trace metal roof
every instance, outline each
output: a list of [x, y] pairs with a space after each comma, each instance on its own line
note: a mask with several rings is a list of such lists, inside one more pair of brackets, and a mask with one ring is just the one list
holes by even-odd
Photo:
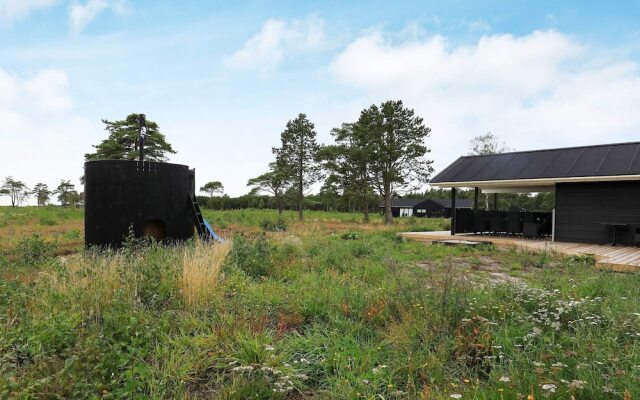
[[[426, 199], [391, 199], [391, 207], [413, 207], [421, 203], [426, 201]], [[380, 206], [383, 207], [383, 205]]]
[[[456, 199], [456, 208], [473, 208], [473, 200], [471, 199]], [[432, 201], [445, 208], [451, 208], [451, 199], [432, 199]]]
[[623, 143], [515, 152], [478, 156], [462, 156], [432, 179], [429, 183], [435, 186], [457, 186], [456, 183], [472, 184], [493, 182], [497, 186], [501, 183], [509, 182], [514, 185], [535, 182], [540, 185], [563, 181], [588, 181], [631, 179], [640, 179], [640, 142]]

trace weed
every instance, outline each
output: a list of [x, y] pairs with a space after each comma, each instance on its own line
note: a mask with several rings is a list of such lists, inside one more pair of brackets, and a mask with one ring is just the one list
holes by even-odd
[[345, 232], [340, 235], [341, 239], [346, 240], [355, 240], [360, 239], [360, 235], [358, 232], [354, 232], [350, 231], [349, 232]]
[[212, 243], [198, 244], [191, 248], [186, 249], [183, 256], [183, 264], [181, 280], [181, 294], [186, 304], [190, 307], [196, 307], [205, 304], [217, 286], [221, 270], [224, 260], [232, 245], [231, 239], [221, 244], [210, 244]]
[[268, 232], [283, 232], [287, 230], [287, 225], [284, 219], [279, 219], [276, 221], [268, 220], [264, 220], [260, 223], [260, 227], [264, 230]]
[[238, 236], [234, 239], [231, 251], [231, 262], [238, 268], [251, 277], [258, 278], [269, 275], [271, 268], [271, 264], [269, 256], [270, 252], [269, 244], [263, 234], [251, 237]]
[[30, 237], [21, 239], [14, 248], [13, 252], [18, 261], [19, 262], [26, 265], [34, 265], [43, 262], [52, 256], [53, 252], [53, 247], [50, 243], [46, 242], [37, 234], [34, 234]]

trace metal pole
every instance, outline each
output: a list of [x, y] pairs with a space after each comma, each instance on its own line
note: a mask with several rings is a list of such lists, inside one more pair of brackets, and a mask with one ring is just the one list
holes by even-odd
[[451, 191], [451, 236], [455, 235], [456, 215], [456, 188], [452, 188]]
[[477, 232], [476, 220], [480, 217], [478, 217], [479, 207], [479, 188], [475, 186], [474, 191], [474, 208], [473, 229], [475, 235]]
[[[146, 134], [146, 119], [144, 114], [139, 114], [138, 118], [139, 126], [139, 161], [144, 161], [144, 141]], [[143, 130], [144, 128], [144, 132], [143, 134]]]

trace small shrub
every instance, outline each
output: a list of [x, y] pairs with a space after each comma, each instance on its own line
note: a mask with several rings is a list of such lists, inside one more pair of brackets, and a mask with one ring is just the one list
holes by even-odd
[[570, 264], [582, 266], [587, 267], [592, 267], [595, 265], [596, 261], [595, 256], [592, 254], [586, 254], [582, 255], [576, 255], [566, 258], [566, 262]]
[[79, 230], [73, 229], [64, 233], [64, 238], [70, 240], [78, 240], [80, 239], [82, 234], [81, 233]]
[[341, 235], [341, 239], [346, 240], [355, 240], [360, 239], [360, 234], [357, 232], [345, 232]]
[[264, 236], [259, 236], [248, 238], [242, 236], [238, 236], [234, 240], [231, 252], [231, 260], [233, 264], [248, 275], [254, 278], [258, 278], [269, 274], [271, 269], [269, 245]]
[[44, 241], [39, 235], [34, 234], [30, 237], [22, 239], [18, 242], [13, 251], [18, 261], [24, 264], [32, 265], [43, 261], [52, 256], [53, 252], [53, 245]]
[[283, 232], [287, 230], [287, 226], [285, 221], [283, 220], [285, 219], [279, 219], [276, 221], [268, 220], [264, 220], [260, 223], [260, 227], [264, 230], [270, 232]]
[[357, 258], [363, 258], [369, 256], [373, 251], [371, 247], [368, 243], [359, 242], [355, 242], [357, 243], [353, 243], [350, 247], [350, 250], [352, 255]]
[[59, 223], [57, 221], [49, 216], [41, 216], [39, 220], [40, 225], [47, 226], [51, 226], [56, 225]]

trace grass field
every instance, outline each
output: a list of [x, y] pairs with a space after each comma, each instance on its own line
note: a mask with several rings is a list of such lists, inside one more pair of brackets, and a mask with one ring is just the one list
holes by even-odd
[[306, 222], [297, 223], [295, 213], [286, 213], [286, 227], [277, 224], [277, 212], [264, 210], [206, 211], [205, 215], [228, 239], [224, 245], [190, 243], [180, 247], [145, 246], [132, 239], [120, 253], [82, 253], [82, 210], [51, 208], [0, 208], [0, 398], [42, 398], [399, 399], [619, 399], [640, 398], [640, 275], [593, 271], [589, 258], [563, 258], [551, 253], [534, 254], [497, 250], [491, 247], [469, 250], [408, 242], [395, 236], [399, 230], [443, 230], [448, 220], [404, 219], [387, 228], [376, 215], [371, 224], [362, 224], [358, 214], [308, 212]]

